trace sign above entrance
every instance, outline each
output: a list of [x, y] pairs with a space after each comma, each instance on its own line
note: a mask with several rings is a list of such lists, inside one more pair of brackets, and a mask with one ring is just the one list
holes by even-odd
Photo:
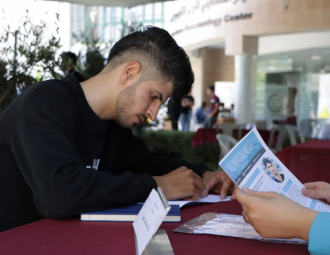
[[183, 32], [197, 28], [212, 25], [216, 27], [221, 26], [223, 22], [234, 22], [252, 19], [253, 13], [251, 12], [242, 13], [241, 11], [235, 13], [235, 8], [230, 11], [227, 10], [226, 5], [231, 3], [236, 4], [240, 2], [245, 4], [246, 0], [201, 0], [199, 1], [192, 2], [190, 1], [180, 1], [181, 8], [179, 5], [178, 7], [179, 11], [173, 15], [171, 20], [172, 24], [175, 29], [172, 33], [173, 37], [174, 36]]

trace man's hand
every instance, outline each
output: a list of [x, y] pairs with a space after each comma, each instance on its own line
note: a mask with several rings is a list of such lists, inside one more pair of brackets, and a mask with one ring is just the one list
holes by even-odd
[[330, 204], [330, 184], [329, 184], [325, 182], [313, 182], [311, 183], [306, 183], [304, 184], [306, 188], [307, 189], [302, 189], [302, 192], [305, 196], [316, 199], [320, 199], [323, 202]]
[[318, 212], [305, 207], [284, 196], [274, 192], [262, 192], [252, 191], [243, 186], [243, 193], [236, 185], [236, 199], [241, 203], [243, 210], [243, 216], [246, 222], [251, 224], [260, 235], [266, 238], [300, 238], [308, 241], [308, 237], [311, 225]]
[[205, 192], [207, 195], [206, 187], [201, 177], [199, 176], [191, 170], [185, 167], [181, 167], [165, 175], [161, 176], [153, 176], [157, 183], [157, 186], [161, 188], [165, 195], [168, 200], [175, 200], [183, 198], [188, 198], [191, 200], [195, 200], [201, 197], [205, 196]]
[[207, 193], [203, 196], [206, 196], [210, 191], [213, 193], [219, 193], [222, 199], [224, 199], [225, 198], [227, 194], [232, 194], [234, 186], [233, 182], [231, 180], [228, 175], [224, 171], [220, 171], [216, 172], [206, 171], [203, 175], [203, 183], [205, 184]]

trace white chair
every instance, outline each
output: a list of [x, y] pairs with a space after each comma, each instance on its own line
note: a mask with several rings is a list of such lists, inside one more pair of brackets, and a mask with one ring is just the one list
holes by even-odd
[[297, 139], [297, 135], [300, 139], [300, 143], [306, 142], [305, 141], [305, 137], [301, 130], [296, 127], [297, 126], [289, 125], [285, 125], [285, 127], [289, 135], [291, 145], [295, 145], [298, 144]]
[[324, 122], [322, 123], [321, 123], [317, 134], [317, 138], [320, 139], [325, 140], [329, 140], [330, 138], [330, 122]]
[[218, 141], [220, 148], [220, 152], [219, 161], [222, 160], [222, 159], [238, 142], [236, 139], [228, 135], [224, 134], [218, 134], [217, 133], [216, 138]]
[[217, 128], [221, 127], [222, 133], [223, 134], [227, 134], [225, 135], [232, 136], [233, 134], [233, 129], [234, 129], [236, 124], [235, 123], [225, 122], [226, 123], [217, 124], [216, 126]]
[[[275, 153], [279, 151], [283, 148], [283, 144], [287, 133], [287, 131], [284, 125], [273, 125], [270, 130], [270, 135], [268, 143], [268, 146], [273, 153]], [[274, 137], [276, 132], [278, 132], [278, 135], [275, 146], [273, 146]]]
[[313, 119], [303, 119], [299, 121], [299, 123], [298, 127], [301, 131], [305, 137], [316, 137], [317, 133], [316, 131], [317, 125], [317, 120]]

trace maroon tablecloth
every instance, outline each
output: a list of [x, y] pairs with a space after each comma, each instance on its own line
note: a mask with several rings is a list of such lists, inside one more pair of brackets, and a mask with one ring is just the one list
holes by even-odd
[[[101, 255], [118, 254], [122, 255], [131, 254], [135, 254], [134, 231], [131, 223], [103, 222], [81, 222], [77, 219], [59, 221], [46, 219], [14, 229], [0, 233], [0, 255], [14, 254], [37, 255], [41, 254], [46, 255], [50, 254], [59, 255], [86, 255], [96, 254]], [[188, 206], [182, 208], [182, 223], [163, 223], [160, 228], [166, 230], [174, 251], [175, 255], [214, 254], [218, 254], [235, 255], [239, 254], [250, 255], [265, 255], [278, 255], [309, 254], [306, 245], [274, 243], [229, 237], [206, 235], [197, 235], [178, 233], [173, 232], [174, 229], [183, 223], [207, 212], [218, 212], [236, 214], [241, 214], [241, 208], [238, 202], [233, 201], [229, 202], [222, 202], [214, 204], [207, 204]]]
[[303, 183], [317, 181], [323, 181], [330, 182], [330, 140], [309, 140], [309, 141], [294, 146], [290, 146], [285, 148], [277, 153], [276, 155], [287, 168]]
[[217, 143], [217, 141], [216, 136], [217, 132], [215, 128], [200, 128], [202, 129], [198, 129], [194, 135], [191, 141], [191, 145], [194, 149], [195, 148], [200, 145], [207, 143], [211, 143], [213, 142]]

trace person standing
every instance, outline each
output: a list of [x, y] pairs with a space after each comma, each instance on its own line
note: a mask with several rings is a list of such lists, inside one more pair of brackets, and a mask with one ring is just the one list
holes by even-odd
[[219, 111], [220, 102], [219, 98], [215, 95], [214, 91], [214, 87], [215, 86], [211, 85], [207, 88], [207, 95], [211, 97], [210, 104], [210, 110], [205, 122], [205, 127], [211, 128], [216, 122]]
[[198, 107], [195, 112], [195, 116], [196, 118], [197, 124], [204, 124], [206, 116], [205, 109], [206, 111], [206, 104], [204, 101], [201, 106], [202, 107]]
[[183, 97], [181, 101], [181, 113], [179, 117], [179, 118], [181, 125], [181, 131], [189, 131], [190, 129], [190, 124], [192, 116], [192, 108], [194, 104], [194, 99], [193, 97], [188, 95], [188, 96]]
[[171, 121], [173, 131], [174, 130], [178, 130], [178, 122], [181, 111], [182, 106], [181, 105], [181, 99], [179, 98], [170, 97], [168, 104], [168, 111], [167, 113], [169, 117], [170, 122]]

